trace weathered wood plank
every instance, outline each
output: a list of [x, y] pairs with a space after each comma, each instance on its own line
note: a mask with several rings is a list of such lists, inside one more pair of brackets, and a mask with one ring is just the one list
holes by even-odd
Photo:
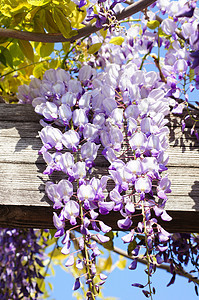
[[22, 105], [15, 104], [9, 105], [11, 104], [2, 104], [1, 102], [0, 107], [0, 121], [19, 122], [31, 122], [38, 123], [40, 119], [40, 116], [35, 113], [34, 114], [34, 109], [31, 105], [21, 104]]
[[[58, 175], [52, 174], [50, 178], [42, 173], [46, 165], [38, 164], [20, 164], [0, 163], [0, 203], [8, 205], [10, 204], [21, 205], [44, 206], [49, 206], [50, 201], [47, 202], [43, 200], [44, 194], [44, 183], [48, 180], [55, 181], [58, 177]], [[195, 180], [199, 177], [199, 169], [186, 168], [186, 173], [184, 168], [169, 168], [169, 176], [172, 181], [172, 192], [167, 203], [166, 209], [170, 210], [191, 211], [199, 210], [199, 181]], [[104, 168], [97, 167], [95, 173], [96, 174], [106, 174]], [[63, 175], [59, 174], [60, 178]]]
[[[37, 228], [54, 228], [52, 218], [53, 211], [52, 207], [30, 206], [23, 205], [19, 206], [15, 205], [0, 205], [0, 223], [1, 227], [17, 227], [24, 228], [22, 227]], [[188, 215], [186, 212], [172, 211], [168, 211], [169, 215], [174, 219], [169, 222], [163, 222], [159, 219], [159, 224], [162, 224], [167, 231], [172, 232], [182, 232], [186, 230], [186, 232], [198, 232], [199, 224], [198, 212], [190, 212]], [[110, 212], [110, 214], [100, 217], [105, 223], [110, 225], [113, 229], [117, 227], [117, 220], [121, 218], [121, 215], [117, 212]], [[135, 216], [133, 220], [133, 227], [141, 220], [140, 216]], [[69, 227], [66, 223], [66, 228], [70, 228]]]
[[[0, 162], [4, 162], [33, 163], [37, 160], [38, 163], [43, 161], [40, 155], [39, 157], [37, 151], [41, 148], [42, 144], [38, 136], [38, 132], [41, 128], [40, 124], [34, 120], [33, 122], [23, 122], [19, 121], [15, 122], [0, 121], [0, 134], [1, 138], [0, 149], [1, 156], [0, 157]], [[198, 167], [199, 151], [199, 143], [194, 136], [190, 135], [190, 128], [182, 134], [180, 126], [173, 128], [173, 129], [169, 137], [170, 141], [170, 148], [168, 149], [168, 153], [170, 157], [168, 164], [168, 166], [187, 166]], [[32, 109], [32, 114], [35, 115], [34, 111]], [[0, 113], [0, 119], [1, 117], [1, 111]]]
[[[33, 136], [33, 126], [31, 122], [29, 126], [32, 126], [32, 131], [28, 135], [28, 131], [21, 137], [17, 134], [15, 134], [13, 129], [11, 135], [5, 135], [6, 130], [5, 129], [1, 131], [1, 125], [0, 128], [1, 135], [0, 146], [0, 162], [27, 163], [43, 162], [42, 156], [39, 156], [38, 153], [39, 149], [42, 147], [42, 143], [38, 136]], [[180, 146], [176, 146], [170, 143], [170, 147], [167, 152], [168, 152], [170, 158], [169, 159], [168, 166], [185, 166], [198, 167], [199, 153], [199, 145], [192, 147], [189, 141], [185, 141], [182, 147]], [[35, 131], [40, 129], [36, 123]], [[10, 131], [10, 129], [7, 130]]]
[[[49, 228], [53, 227], [52, 220], [52, 213], [53, 211], [51, 201], [46, 198], [44, 191], [44, 184], [49, 178], [48, 176], [42, 173], [45, 167], [42, 157], [37, 154], [42, 145], [37, 132], [42, 128], [39, 124], [39, 117], [34, 112], [33, 108], [29, 105], [12, 105], [0, 104], [0, 209], [0, 226], [13, 226], [45, 228]], [[190, 127], [182, 135], [180, 122], [170, 117], [170, 126], [171, 130], [170, 139], [170, 147], [168, 151], [170, 158], [168, 166], [168, 170], [169, 176], [172, 182], [172, 191], [166, 206], [168, 212], [173, 216], [174, 220], [165, 224], [165, 228], [171, 231], [195, 231], [199, 232], [199, 144], [195, 137], [189, 135]], [[104, 217], [113, 228], [116, 228], [117, 219], [119, 215], [111, 214]], [[96, 168], [96, 174], [105, 173], [105, 168], [101, 167], [102, 157], [97, 159]], [[56, 180], [56, 175], [52, 174], [50, 180]], [[103, 166], [107, 163], [103, 161]]]

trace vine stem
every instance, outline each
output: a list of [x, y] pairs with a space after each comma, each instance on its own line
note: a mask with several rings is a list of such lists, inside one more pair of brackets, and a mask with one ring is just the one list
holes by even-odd
[[[88, 287], [89, 285], [89, 290], [91, 293], [91, 297], [93, 297], [89, 300], [95, 300], [95, 288], [92, 276], [91, 275], [90, 264], [90, 260], [88, 251], [86, 235], [83, 235], [84, 243], [84, 252], [83, 254], [86, 261], [86, 264], [85, 264], [87, 275], [89, 280]], [[80, 200], [79, 202], [80, 212], [81, 225], [83, 226], [85, 224], [83, 223], [84, 219], [83, 204]], [[74, 129], [74, 126], [72, 120], [71, 121], [71, 129], [75, 130]], [[75, 158], [75, 162], [77, 162], [77, 153], [76, 151]], [[77, 180], [77, 189], [79, 186], [79, 180]]]
[[150, 296], [151, 300], [153, 300], [152, 295], [151, 285], [150, 274], [150, 260], [148, 244], [147, 238], [146, 221], [145, 212], [144, 203], [144, 199], [142, 202], [142, 212], [144, 228], [145, 241], [146, 247], [146, 255], [147, 267], [148, 283]]
[[[90, 268], [90, 262], [88, 250], [87, 244], [87, 240], [85, 235], [83, 235], [84, 241], [84, 249], [86, 264], [86, 270], [88, 275], [89, 283], [88, 282], [90, 293], [91, 291], [91, 298], [92, 296], [91, 300], [95, 300], [95, 296], [94, 285], [93, 279], [91, 275]], [[80, 211], [81, 223], [83, 226], [83, 207], [81, 202], [80, 204]]]
[[150, 51], [148, 52], [143, 56], [141, 64], [139, 70], [142, 70], [144, 63], [145, 59], [146, 60], [150, 53]]
[[[52, 43], [63, 42], [73, 42], [83, 37], [85, 37], [102, 29], [92, 24], [84, 27], [78, 30], [76, 35], [73, 36], [69, 38], [65, 38], [61, 33], [49, 34], [22, 31], [10, 29], [2, 28], [0, 28], [0, 37], [5, 37], [31, 41], [42, 42]], [[131, 16], [132, 15], [144, 9], [155, 2], [157, 0], [141, 0], [134, 3], [125, 8], [120, 12], [114, 15], [115, 19], [119, 21], [120, 21]], [[107, 20], [104, 25], [108, 24], [108, 18]]]

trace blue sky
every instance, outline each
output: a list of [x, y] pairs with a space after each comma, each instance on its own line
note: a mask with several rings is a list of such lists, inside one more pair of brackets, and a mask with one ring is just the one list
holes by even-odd
[[[127, 268], [123, 270], [120, 270], [117, 268], [110, 274], [106, 282], [103, 287], [103, 292], [104, 296], [108, 297], [112, 296], [117, 297], [118, 300], [139, 299], [146, 299], [139, 288], [132, 287], [131, 284], [137, 282], [145, 284], [147, 280], [147, 276], [144, 271], [145, 267], [139, 263], [136, 271], [131, 271]], [[191, 300], [198, 299], [195, 293], [193, 284], [188, 282], [188, 280], [182, 277], [178, 276], [176, 278], [175, 284], [168, 287], [165, 287], [171, 278], [170, 274], [163, 270], [157, 270], [152, 279], [153, 285], [156, 290], [156, 294], [153, 298], [153, 300], [169, 300], [183, 300], [187, 299]], [[63, 300], [76, 299], [72, 295], [72, 289], [74, 282], [72, 275], [71, 275], [60, 268], [60, 266], [55, 266], [55, 277], [47, 278], [54, 285], [53, 291], [50, 295], [49, 300]], [[116, 254], [112, 256], [117, 260], [117, 256]], [[130, 263], [130, 260], [127, 261], [127, 267]]]
[[[145, 266], [138, 263], [137, 269], [133, 271], [128, 269], [131, 260], [127, 258], [127, 264], [125, 269], [123, 270], [116, 268], [109, 274], [105, 284], [103, 286], [103, 292], [104, 296], [109, 297], [115, 297], [119, 300], [139, 299], [147, 299], [142, 293], [141, 289], [137, 288], [131, 286], [131, 284], [137, 282], [142, 284], [146, 284], [147, 280], [147, 276], [145, 272], [144, 273]], [[174, 284], [168, 287], [166, 286], [169, 282], [171, 278], [171, 274], [165, 271], [166, 270], [157, 269], [155, 273], [152, 277], [152, 286], [154, 286], [156, 290], [156, 294], [153, 296], [153, 300], [186, 300], [184, 299], [194, 300], [198, 299], [197, 295], [195, 294], [194, 285], [193, 283], [188, 283], [188, 279], [180, 276], [176, 276], [176, 280]], [[53, 284], [53, 290], [50, 294], [49, 300], [71, 300], [76, 299], [72, 296], [73, 292], [72, 289], [74, 282], [74, 278], [69, 272], [65, 272], [60, 266], [55, 266], [55, 276], [50, 277], [46, 278]], [[114, 239], [114, 246], [118, 247], [124, 250], [126, 249], [126, 247], [121, 240], [122, 233], [119, 233], [119, 237]], [[112, 256], [114, 264], [118, 260], [119, 256], [113, 252]], [[104, 252], [105, 257], [108, 257], [108, 252], [103, 248], [101, 248]]]

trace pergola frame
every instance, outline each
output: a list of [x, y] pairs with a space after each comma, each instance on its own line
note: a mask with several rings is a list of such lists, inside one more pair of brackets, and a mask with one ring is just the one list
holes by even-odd
[[[44, 189], [44, 183], [48, 180], [56, 180], [61, 174], [53, 174], [49, 177], [42, 173], [45, 168], [45, 164], [42, 157], [38, 155], [38, 151], [41, 147], [41, 142], [38, 136], [38, 132], [41, 128], [39, 121], [39, 117], [34, 111], [31, 105], [0, 104], [0, 227], [53, 228], [52, 216], [53, 212], [52, 204], [45, 194]], [[181, 118], [170, 115], [169, 120], [170, 134], [169, 139], [170, 143], [169, 154], [170, 158], [168, 166], [169, 177], [172, 183], [172, 192], [169, 197], [166, 207], [168, 213], [173, 217], [172, 221], [162, 223], [165, 229], [171, 232], [199, 232], [199, 143], [195, 137], [190, 134], [190, 127], [187, 128], [183, 134], [181, 130]], [[110, 225], [114, 230], [118, 230], [117, 225], [117, 220], [121, 218], [119, 213], [114, 212], [102, 217], [106, 224]], [[96, 172], [103, 174], [106, 166], [101, 155], [96, 162]], [[137, 211], [133, 225], [140, 220], [139, 213]]]

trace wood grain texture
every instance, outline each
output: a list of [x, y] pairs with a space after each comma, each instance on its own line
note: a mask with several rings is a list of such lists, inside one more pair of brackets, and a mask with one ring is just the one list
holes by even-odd
[[[61, 175], [53, 174], [49, 177], [43, 174], [45, 167], [42, 157], [37, 154], [42, 145], [37, 133], [41, 128], [39, 121], [39, 117], [30, 105], [16, 105], [0, 104], [0, 213], [0, 226], [7, 227], [20, 227], [53, 228], [52, 217], [53, 210], [51, 201], [45, 196], [44, 185], [47, 180], [56, 181]], [[170, 147], [168, 151], [170, 158], [167, 171], [172, 182], [172, 192], [169, 197], [166, 207], [167, 210], [173, 218], [173, 221], [165, 223], [164, 227], [171, 231], [199, 232], [199, 144], [195, 137], [190, 135], [190, 124], [182, 135], [180, 121], [172, 116], [169, 116], [169, 120], [170, 134], [169, 139]], [[103, 161], [103, 157], [99, 156], [96, 161], [96, 174], [105, 174], [107, 162]], [[111, 213], [103, 217], [115, 230], [119, 214]], [[140, 219], [135, 217], [135, 224]]]

